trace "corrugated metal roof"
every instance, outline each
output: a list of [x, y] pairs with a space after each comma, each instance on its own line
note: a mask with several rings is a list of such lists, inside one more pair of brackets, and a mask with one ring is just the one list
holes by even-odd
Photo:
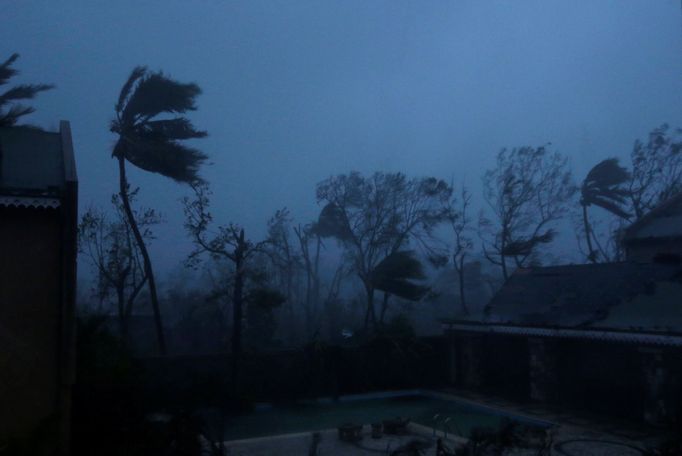
[[625, 231], [623, 239], [624, 243], [634, 242], [648, 239], [665, 238], [678, 238], [682, 237], [682, 193], [679, 193], [659, 205], [639, 220], [628, 227]]
[[25, 127], [14, 127], [10, 128], [0, 128], [0, 192], [4, 194], [21, 195], [27, 194], [34, 195], [59, 195], [65, 186], [64, 155], [62, 149], [62, 139], [60, 133], [46, 132], [38, 129]]
[[622, 263], [578, 265], [523, 269], [515, 272], [489, 303], [483, 315], [473, 316], [467, 321], [453, 321], [448, 323], [478, 326], [526, 328], [527, 331], [575, 331], [571, 338], [582, 334], [587, 338], [589, 331], [600, 333], [606, 331], [619, 333], [608, 337], [623, 338], [623, 334], [647, 334], [665, 337], [673, 334], [682, 335], [682, 268], [678, 265]]

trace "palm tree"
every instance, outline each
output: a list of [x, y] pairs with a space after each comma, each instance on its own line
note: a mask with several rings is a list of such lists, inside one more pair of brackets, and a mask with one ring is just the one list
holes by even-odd
[[407, 300], [414, 301], [419, 301], [429, 290], [429, 288], [414, 282], [426, 279], [421, 262], [417, 259], [412, 251], [397, 251], [390, 254], [381, 261], [377, 265], [373, 270], [371, 276], [371, 280], [373, 288], [384, 292], [384, 298], [379, 320], [382, 324], [387, 309], [388, 299], [391, 294]]
[[[148, 281], [160, 353], [164, 356], [166, 348], [154, 276], [150, 259], [143, 237], [135, 220], [129, 198], [129, 185], [126, 176], [126, 161], [143, 170], [163, 175], [181, 183], [193, 184], [201, 181], [197, 171], [207, 156], [198, 150], [183, 144], [183, 140], [205, 137], [207, 133], [195, 129], [190, 120], [180, 115], [196, 109], [195, 99], [201, 92], [200, 88], [194, 83], [185, 84], [174, 81], [160, 72], [149, 73], [145, 67], [139, 66], [134, 69], [121, 90], [115, 109], [116, 118], [112, 121], [110, 130], [119, 136], [111, 155], [118, 161], [119, 175], [119, 191], [124, 210], [143, 258], [144, 268]], [[170, 114], [170, 118], [158, 118], [164, 114]]]
[[[21, 84], [11, 88], [0, 95], [0, 127], [10, 127], [15, 125], [20, 117], [27, 115], [35, 111], [33, 107], [22, 105], [16, 101], [21, 100], [32, 99], [40, 92], [52, 89], [55, 86], [47, 84]], [[14, 53], [4, 62], [0, 66], [0, 86], [5, 84], [14, 76], [18, 74], [18, 70], [12, 68], [12, 64], [19, 58], [19, 54]]]
[[599, 163], [592, 168], [582, 183], [580, 203], [582, 207], [584, 229], [589, 252], [588, 257], [591, 262], [597, 263], [597, 253], [594, 249], [592, 242], [593, 233], [588, 218], [587, 208], [592, 205], [598, 206], [613, 214], [626, 220], [630, 219], [630, 214], [622, 207], [626, 202], [628, 191], [622, 185], [629, 181], [630, 175], [626, 168], [620, 166], [617, 158], [609, 158]]

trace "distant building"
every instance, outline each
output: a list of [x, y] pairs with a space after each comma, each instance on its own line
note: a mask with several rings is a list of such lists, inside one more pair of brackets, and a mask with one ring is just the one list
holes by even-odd
[[55, 448], [65, 451], [68, 444], [69, 426], [70, 393], [74, 372], [74, 310], [76, 279], [77, 229], [77, 203], [78, 187], [69, 122], [60, 122], [60, 132], [49, 132], [27, 127], [0, 128], [0, 442], [10, 437], [29, 438], [39, 432], [50, 437]]
[[626, 250], [626, 255], [630, 261], [650, 261], [679, 263], [682, 258], [682, 192], [666, 202], [657, 207], [625, 230], [622, 243]]
[[521, 400], [527, 399], [597, 412], [612, 413], [657, 424], [680, 420], [682, 416], [682, 392], [679, 388], [682, 374], [682, 198], [678, 196], [665, 203], [625, 231], [623, 242], [627, 255], [627, 262], [528, 268], [516, 270], [481, 313], [470, 318], [443, 322], [450, 339], [450, 381], [461, 387], [483, 390]]

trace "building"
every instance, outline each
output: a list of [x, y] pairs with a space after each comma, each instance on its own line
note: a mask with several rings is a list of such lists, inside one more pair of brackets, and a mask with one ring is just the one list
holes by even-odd
[[483, 313], [464, 319], [446, 321], [443, 326], [450, 338], [450, 381], [457, 386], [508, 396], [518, 400], [532, 400], [597, 412], [611, 413], [660, 425], [682, 418], [682, 392], [678, 390], [682, 375], [682, 222], [682, 197], [678, 196], [664, 204], [626, 230], [623, 241], [628, 256], [626, 262], [529, 268], [517, 270], [487, 305]]
[[55, 448], [67, 452], [69, 429], [70, 390], [74, 379], [74, 350], [77, 235], [77, 205], [78, 185], [69, 123], [62, 121], [59, 132], [49, 132], [27, 127], [0, 128], [0, 347], [0, 441], [41, 435]]

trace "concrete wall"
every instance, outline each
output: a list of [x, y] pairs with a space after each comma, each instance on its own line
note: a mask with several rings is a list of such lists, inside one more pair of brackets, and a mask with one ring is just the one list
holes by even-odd
[[29, 433], [48, 418], [54, 417], [58, 403], [60, 316], [62, 269], [60, 220], [59, 210], [54, 209], [0, 208], [0, 405], [0, 438]]

